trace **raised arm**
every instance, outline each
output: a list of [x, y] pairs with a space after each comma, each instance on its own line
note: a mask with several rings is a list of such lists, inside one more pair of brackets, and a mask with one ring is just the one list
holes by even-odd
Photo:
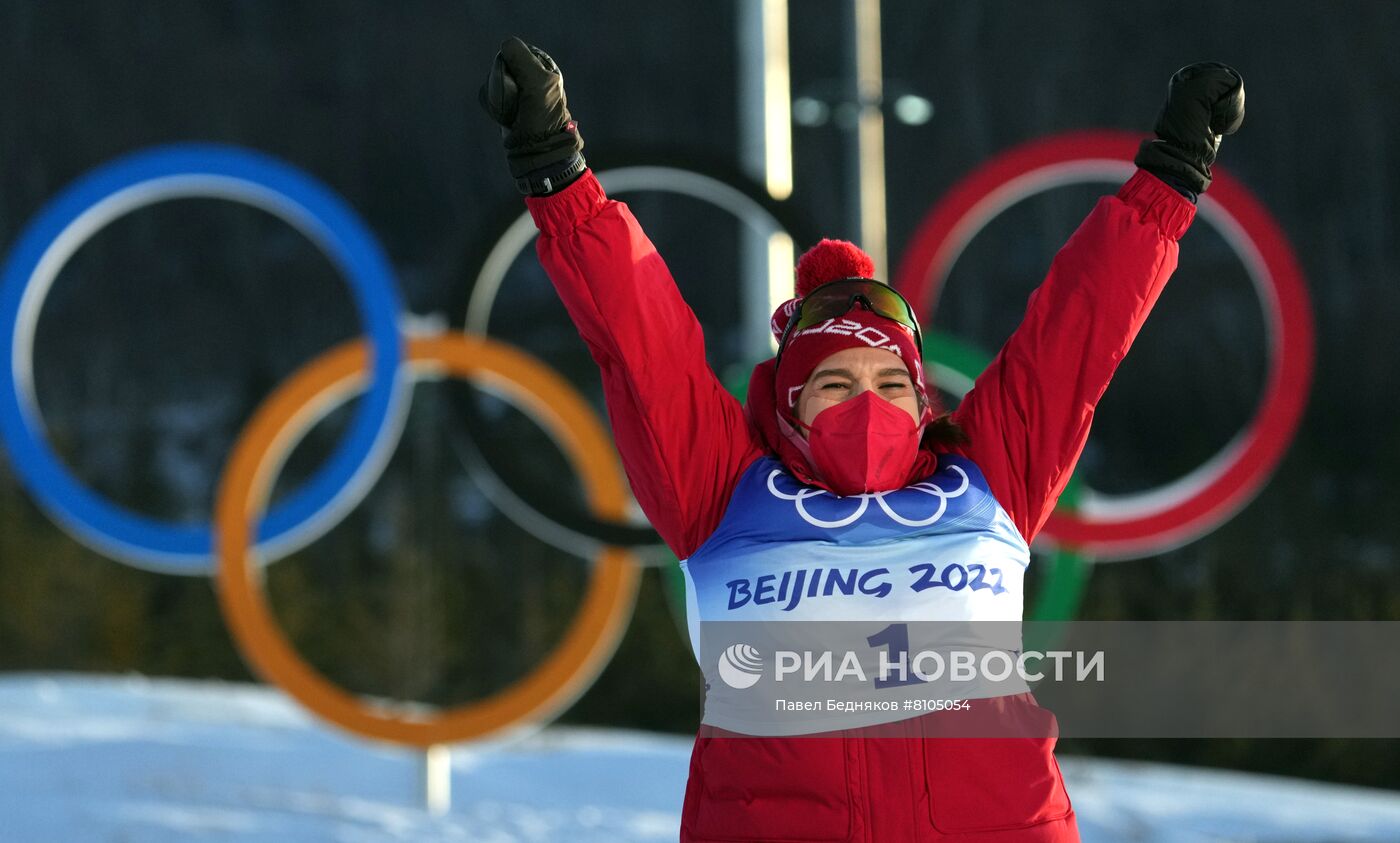
[[625, 204], [608, 199], [583, 160], [577, 128], [568, 111], [559, 70], [550, 57], [516, 39], [506, 40], [481, 95], [482, 106], [502, 125], [509, 166], [541, 233], [536, 247], [541, 261], [602, 374], [606, 401], [615, 439], [635, 495], [656, 530], [678, 557], [687, 558], [717, 527], [739, 475], [763, 453], [737, 400], [727, 393], [708, 366], [700, 324], [681, 296], [666, 266]]
[[750, 430], [740, 403], [726, 391], [707, 364], [701, 326], [682, 298], [665, 264], [625, 204], [607, 199], [592, 172], [588, 172], [559, 194], [526, 199], [541, 233], [537, 246], [539, 257], [602, 373], [607, 406], [618, 448], [638, 501], [661, 536], [680, 558], [688, 557], [718, 525], [738, 477], [763, 452]]
[[964, 452], [982, 468], [993, 492], [1029, 542], [1038, 533], [1067, 482], [1085, 444], [1096, 405], [1177, 264], [1178, 241], [1194, 216], [1195, 207], [1174, 189], [1141, 170], [1113, 197], [1102, 198], [1055, 258], [1043, 283], [1031, 294], [1024, 319], [953, 415], [971, 440]]
[[1204, 63], [1185, 67], [1170, 80], [1167, 99], [1156, 124], [1157, 139], [1145, 141], [1135, 160], [1140, 168], [1115, 196], [1102, 199], [1056, 256], [1045, 280], [1030, 297], [1024, 319], [953, 415], [971, 439], [963, 451], [982, 468], [994, 493], [1028, 541], [1033, 540], [1049, 516], [1086, 443], [1095, 407], [1177, 265], [1178, 241], [1194, 218], [1196, 195], [1208, 188], [1221, 136], [1237, 130], [1244, 116], [1244, 86], [1238, 73], [1222, 64]]

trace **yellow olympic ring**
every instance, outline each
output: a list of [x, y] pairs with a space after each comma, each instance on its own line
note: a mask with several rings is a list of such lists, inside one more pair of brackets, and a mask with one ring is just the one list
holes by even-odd
[[[250, 538], [266, 510], [273, 482], [294, 443], [321, 415], [318, 411], [337, 404], [364, 388], [370, 363], [365, 342], [357, 339], [331, 349], [294, 374], [265, 401], [238, 439], [218, 485], [214, 521], [219, 606], [243, 658], [266, 680], [282, 688], [319, 716], [358, 735], [422, 747], [474, 738], [529, 720], [542, 720], [560, 712], [585, 690], [610, 659], [629, 619], [641, 573], [633, 556], [620, 548], [605, 548], [595, 561], [582, 605], [557, 647], [531, 673], [480, 701], [430, 714], [400, 713], [364, 702], [328, 680], [299, 656], [276, 622], [265, 597], [262, 566], [249, 563]], [[525, 409], [560, 442], [568, 460], [580, 473], [590, 507], [602, 518], [619, 519], [624, 515], [626, 496], [620, 469], [606, 433], [585, 402], [568, 383], [543, 364], [523, 353], [483, 337], [444, 334], [407, 340], [405, 363], [417, 377], [450, 375], [469, 379]]]

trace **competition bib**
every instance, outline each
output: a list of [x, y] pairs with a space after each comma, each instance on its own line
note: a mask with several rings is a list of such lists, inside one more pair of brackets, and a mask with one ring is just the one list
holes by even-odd
[[688, 621], [693, 630], [700, 621], [818, 621], [865, 620], [943, 621], [1020, 621], [1022, 612], [1024, 572], [1029, 562], [1029, 548], [1011, 520], [989, 491], [984, 476], [970, 459], [940, 454], [937, 472], [922, 481], [896, 491], [842, 497], [799, 483], [774, 457], [759, 459], [743, 474], [717, 531], [681, 565], [686, 577]]

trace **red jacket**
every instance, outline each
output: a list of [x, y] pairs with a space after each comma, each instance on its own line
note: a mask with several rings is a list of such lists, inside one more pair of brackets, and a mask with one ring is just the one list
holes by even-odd
[[[749, 413], [726, 391], [707, 365], [701, 328], [660, 258], [625, 205], [608, 199], [591, 173], [556, 195], [526, 199], [541, 233], [537, 253], [602, 373], [610, 420], [633, 491], [652, 524], [679, 558], [687, 558], [717, 528], [741, 473], [762, 455], [779, 452], [771, 398], [761, 387], [772, 375], [761, 363], [751, 388]], [[930, 739], [930, 715], [893, 724], [878, 737], [717, 739], [703, 726], [692, 759], [680, 836], [687, 841], [919, 841], [923, 843], [1047, 843], [1079, 839], [1053, 754], [1054, 738]], [[1024, 320], [954, 413], [971, 443], [958, 450], [979, 465], [995, 497], [1030, 543], [1051, 512], [1085, 444], [1095, 406], [1177, 263], [1177, 241], [1193, 219], [1195, 207], [1170, 187], [1139, 170], [1114, 197], [1104, 197], [1055, 258], [1047, 278], [1030, 298]], [[1050, 716], [1031, 704], [1030, 716]], [[1021, 705], [1015, 700], [983, 705]]]

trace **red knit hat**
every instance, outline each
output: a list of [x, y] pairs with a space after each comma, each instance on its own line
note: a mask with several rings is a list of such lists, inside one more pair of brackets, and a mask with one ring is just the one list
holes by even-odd
[[[897, 355], [908, 370], [920, 400], [922, 425], [931, 418], [932, 410], [926, 391], [922, 364], [913, 332], [906, 326], [857, 305], [840, 318], [812, 326], [790, 337], [775, 375], [775, 400], [779, 414], [790, 420], [797, 417], [797, 398], [810, 375], [824, 359], [844, 349], [868, 347], [882, 348]], [[770, 325], [773, 335], [780, 341], [799, 301], [814, 289], [832, 281], [854, 278], [870, 279], [874, 272], [873, 260], [858, 247], [847, 241], [823, 239], [801, 256], [796, 267], [795, 298], [788, 300], [774, 312]]]

